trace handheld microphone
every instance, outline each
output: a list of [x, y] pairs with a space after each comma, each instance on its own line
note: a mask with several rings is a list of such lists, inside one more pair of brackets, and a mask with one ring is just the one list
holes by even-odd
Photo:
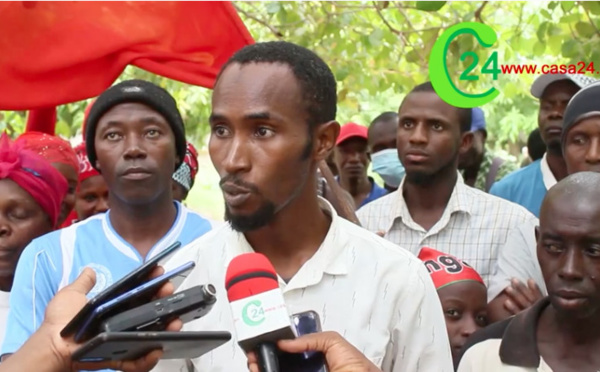
[[290, 319], [278, 281], [276, 271], [265, 255], [257, 253], [249, 253], [237, 256], [231, 261], [227, 269], [225, 285], [234, 320], [234, 325], [240, 347], [246, 352], [255, 351], [257, 355], [261, 372], [279, 372], [278, 354], [276, 344], [278, 340], [295, 338]]

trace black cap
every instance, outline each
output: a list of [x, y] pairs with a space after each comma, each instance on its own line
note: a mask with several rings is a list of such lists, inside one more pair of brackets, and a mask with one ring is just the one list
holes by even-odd
[[600, 83], [594, 83], [583, 88], [574, 95], [569, 102], [565, 111], [563, 119], [563, 128], [561, 140], [563, 148], [565, 144], [568, 131], [573, 127], [586, 118], [593, 116], [600, 116]]
[[127, 80], [113, 86], [102, 93], [96, 100], [90, 110], [86, 120], [85, 127], [86, 148], [88, 157], [91, 164], [95, 169], [97, 159], [94, 140], [97, 125], [99, 120], [108, 110], [117, 105], [123, 103], [141, 103], [154, 109], [164, 117], [173, 130], [176, 143], [176, 151], [179, 159], [178, 168], [185, 156], [186, 142], [184, 124], [175, 100], [166, 90], [150, 82], [142, 80]]

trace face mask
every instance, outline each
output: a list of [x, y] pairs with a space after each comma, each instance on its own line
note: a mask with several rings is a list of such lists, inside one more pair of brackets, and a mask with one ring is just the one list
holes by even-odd
[[397, 149], [387, 149], [378, 152], [371, 155], [372, 169], [375, 173], [379, 174], [386, 184], [394, 188], [398, 188], [405, 173], [405, 169], [399, 160]]

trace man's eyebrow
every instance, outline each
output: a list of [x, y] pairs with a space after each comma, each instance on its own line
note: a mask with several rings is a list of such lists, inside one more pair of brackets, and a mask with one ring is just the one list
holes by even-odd
[[255, 112], [257, 113], [253, 113], [245, 115], [244, 118], [250, 120], [268, 120], [272, 118], [270, 114], [267, 112]]
[[209, 122], [211, 122], [225, 120], [225, 116], [217, 113], [211, 113], [209, 117]]

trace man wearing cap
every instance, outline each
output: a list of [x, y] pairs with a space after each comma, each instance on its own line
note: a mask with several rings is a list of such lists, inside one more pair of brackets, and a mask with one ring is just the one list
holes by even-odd
[[491, 189], [490, 193], [521, 205], [525, 207], [535, 215], [539, 216], [540, 207], [547, 190], [567, 175], [566, 165], [563, 158], [560, 141], [562, 129], [564, 112], [567, 105], [572, 96], [583, 87], [595, 81], [595, 79], [579, 74], [546, 74], [538, 77], [534, 82], [531, 88], [531, 94], [540, 101], [540, 108], [538, 118], [538, 124], [543, 141], [546, 145], [547, 151], [541, 159], [510, 174], [500, 181], [495, 183]]
[[185, 200], [194, 183], [195, 177], [198, 171], [198, 154], [196, 149], [191, 142], [187, 142], [186, 147], [186, 152], [184, 160], [181, 165], [173, 175], [173, 195], [174, 199], [180, 202]]
[[384, 112], [375, 118], [368, 127], [368, 149], [372, 163], [372, 170], [380, 176], [384, 181], [384, 188], [389, 192], [396, 191], [404, 175], [405, 171], [403, 166], [399, 159], [397, 149], [396, 136], [398, 125], [398, 114], [395, 112]]
[[537, 247], [536, 252], [549, 295], [539, 300], [530, 308], [501, 322], [496, 323], [476, 333], [469, 339], [458, 367], [458, 372], [517, 372], [554, 371], [558, 372], [583, 371], [595, 372], [600, 370], [600, 256], [600, 207], [599, 174], [592, 172], [580, 172], [568, 176], [550, 189], [544, 199], [540, 213], [540, 226], [536, 228]]
[[353, 123], [348, 123], [342, 126], [334, 150], [334, 157], [339, 173], [339, 181], [342, 188], [349, 192], [352, 196], [357, 209], [374, 200], [386, 194], [386, 190], [376, 184], [374, 180], [366, 174], [370, 160], [368, 149], [368, 129], [364, 126]]
[[8, 332], [1, 351], [3, 355], [15, 352], [40, 325], [48, 302], [59, 290], [73, 281], [86, 266], [96, 271], [97, 283], [88, 296], [94, 296], [175, 242], [180, 241], [184, 246], [211, 229], [211, 223], [200, 215], [189, 210], [172, 198], [172, 175], [185, 157], [186, 145], [184, 125], [175, 101], [167, 91], [149, 82], [138, 80], [128, 80], [113, 86], [100, 95], [89, 112], [86, 125], [86, 144], [89, 161], [102, 175], [109, 189], [109, 211], [91, 217], [83, 221], [34, 240], [23, 252], [15, 274], [15, 289], [11, 294]]
[[[490, 314], [495, 321], [515, 314], [529, 307], [538, 299], [547, 292], [535, 249], [523, 249], [510, 243], [509, 237], [509, 243], [504, 251], [499, 254], [496, 272], [492, 278], [489, 291], [490, 299], [494, 299], [490, 304]], [[573, 96], [565, 111], [564, 118], [564, 124], [561, 139], [561, 145], [569, 174], [587, 171], [600, 172], [600, 83], [595, 83], [585, 87]]]
[[514, 163], [503, 158], [491, 152], [485, 145], [487, 136], [485, 114], [481, 108], [472, 108], [472, 116], [471, 131], [473, 134], [473, 141], [469, 149], [463, 154], [459, 155], [459, 167], [462, 171], [465, 183], [483, 191], [488, 192], [493, 184], [518, 168]]

